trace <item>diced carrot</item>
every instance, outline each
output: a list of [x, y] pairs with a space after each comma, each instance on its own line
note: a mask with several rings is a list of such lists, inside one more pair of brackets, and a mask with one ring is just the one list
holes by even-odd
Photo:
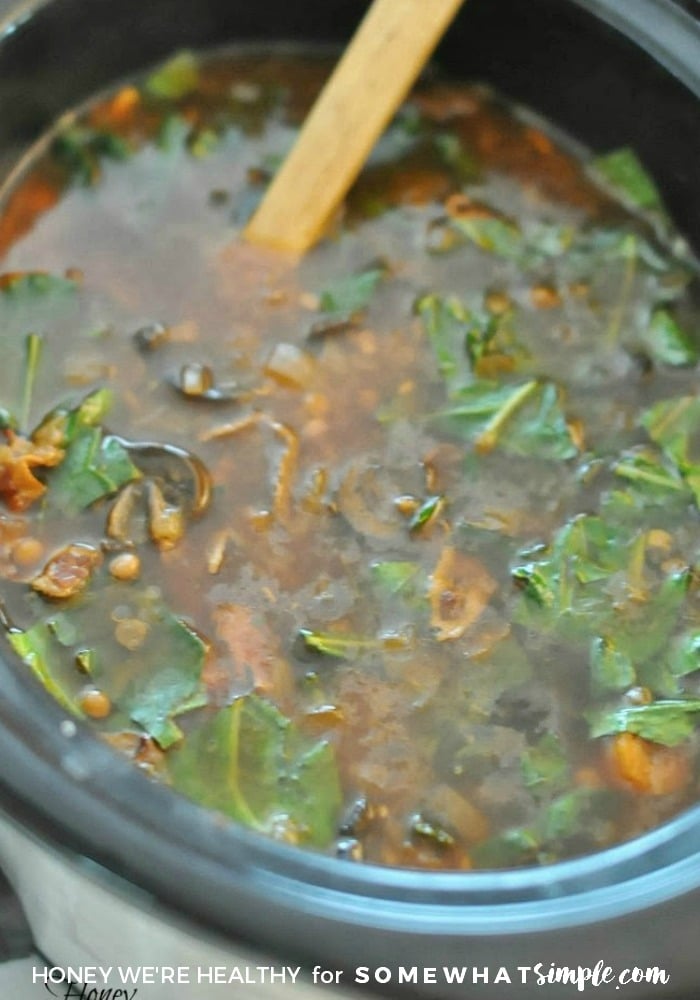
[[612, 780], [616, 783], [644, 794], [655, 795], [667, 795], [681, 790], [688, 784], [691, 775], [688, 755], [683, 747], [665, 747], [628, 732], [616, 736], [610, 745], [608, 760]]
[[128, 124], [140, 103], [140, 94], [134, 86], [127, 86], [118, 91], [114, 97], [95, 106], [90, 113], [90, 122], [94, 127], [111, 129]]
[[8, 198], [5, 209], [0, 218], [0, 254], [4, 253], [21, 235], [30, 230], [39, 216], [56, 204], [60, 195], [60, 187], [40, 174], [31, 174]]

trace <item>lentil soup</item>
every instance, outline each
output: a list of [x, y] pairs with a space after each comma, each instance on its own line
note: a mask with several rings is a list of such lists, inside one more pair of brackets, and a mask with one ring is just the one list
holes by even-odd
[[700, 620], [696, 564], [700, 530], [697, 266], [642, 165], [628, 148], [592, 159], [535, 118], [480, 87], [430, 81], [419, 86], [381, 140], [322, 244], [299, 261], [246, 245], [239, 236], [329, 70], [323, 57], [242, 53], [185, 54], [65, 116], [6, 185], [0, 208], [0, 334], [3, 344], [0, 547], [4, 626], [11, 647], [63, 708], [173, 789], [264, 834], [357, 860], [421, 868], [493, 868], [545, 863], [603, 848], [655, 826], [697, 799]]

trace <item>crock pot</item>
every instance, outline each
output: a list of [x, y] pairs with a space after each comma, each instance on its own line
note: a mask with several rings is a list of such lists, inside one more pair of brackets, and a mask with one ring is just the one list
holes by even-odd
[[[614, 978], [595, 987], [596, 996], [696, 997], [700, 969], [700, 807], [642, 837], [595, 855], [539, 868], [489, 873], [426, 873], [358, 865], [272, 843], [213, 815], [153, 783], [68, 718], [3, 647], [0, 668], [0, 862], [23, 902], [38, 947], [50, 966], [179, 966], [191, 969], [189, 984], [141, 984], [147, 998], [222, 996], [222, 984], [194, 978], [198, 967], [246, 970], [248, 997], [341, 995], [345, 990], [426, 997], [541, 996], [540, 978], [555, 968], [612, 968]], [[700, 32], [696, 0], [469, 0], [437, 54], [437, 62], [456, 75], [488, 81], [506, 94], [540, 112], [596, 151], [632, 145], [657, 179], [673, 216], [691, 243], [700, 246]], [[181, 48], [257, 40], [346, 41], [368, 4], [360, 0], [33, 0], [0, 7], [0, 161], [6, 164], [61, 112], [100, 88]], [[621, 972], [656, 967], [667, 972], [669, 982], [620, 981]], [[548, 997], [574, 997], [581, 992], [577, 983], [546, 983]], [[261, 977], [260, 968], [303, 970], [294, 981]], [[443, 968], [467, 968], [460, 982], [446, 983]], [[327, 973], [315, 988], [311, 985], [315, 966]]]

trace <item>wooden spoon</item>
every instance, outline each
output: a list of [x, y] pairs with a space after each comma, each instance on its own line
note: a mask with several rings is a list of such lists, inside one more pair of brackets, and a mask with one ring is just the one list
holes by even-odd
[[375, 144], [396, 111], [464, 0], [375, 0], [312, 109], [291, 152], [276, 175], [243, 235], [254, 244], [302, 254], [320, 238], [331, 218], [357, 176]]

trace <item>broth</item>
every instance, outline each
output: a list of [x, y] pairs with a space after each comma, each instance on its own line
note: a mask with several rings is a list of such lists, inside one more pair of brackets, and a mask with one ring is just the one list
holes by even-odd
[[653, 182], [629, 149], [591, 160], [529, 115], [480, 87], [428, 81], [417, 88], [378, 145], [326, 240], [300, 262], [246, 245], [239, 236], [330, 68], [322, 57], [221, 52], [198, 58], [185, 54], [65, 117], [25, 162], [4, 193], [0, 215], [3, 443], [0, 447], [0, 569], [9, 642], [60, 703], [145, 770], [197, 801], [269, 836], [380, 864], [449, 869], [505, 867], [554, 861], [633, 837], [696, 801], [700, 623], [696, 571], [700, 466], [696, 464], [698, 323], [696, 262], [666, 215]]

